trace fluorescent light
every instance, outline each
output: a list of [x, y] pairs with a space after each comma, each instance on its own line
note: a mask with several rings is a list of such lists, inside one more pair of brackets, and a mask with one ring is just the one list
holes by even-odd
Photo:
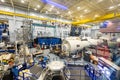
[[41, 18], [44, 18], [42, 15]]
[[1, 2], [5, 2], [5, 0], [1, 0]]
[[87, 8], [86, 10], [85, 8], [84, 12], [88, 12]]
[[77, 10], [80, 10], [80, 7], [77, 7]]
[[40, 8], [40, 5], [37, 5], [37, 8]]
[[21, 0], [21, 3], [25, 3], [25, 1], [23, 0]]
[[68, 14], [71, 14], [71, 11], [68, 11]]
[[120, 6], [120, 4], [117, 5]]
[[80, 18], [83, 18], [83, 15], [80, 15]]
[[33, 16], [35, 16], [35, 14], [30, 14]]
[[107, 9], [111, 9], [110, 10], [114, 8], [115, 8], [115, 6], [111, 6]]
[[54, 8], [53, 4], [51, 7]]
[[94, 17], [98, 17], [100, 16], [96, 14]]
[[38, 9], [34, 8], [35, 11]]
[[86, 9], [83, 11], [86, 13], [90, 12], [90, 10]]

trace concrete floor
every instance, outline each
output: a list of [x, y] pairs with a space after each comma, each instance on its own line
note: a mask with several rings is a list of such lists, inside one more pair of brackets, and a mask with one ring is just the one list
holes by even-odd
[[68, 66], [69, 70], [70, 70], [71, 74], [70, 80], [90, 80], [90, 77], [86, 75], [85, 71], [83, 66]]

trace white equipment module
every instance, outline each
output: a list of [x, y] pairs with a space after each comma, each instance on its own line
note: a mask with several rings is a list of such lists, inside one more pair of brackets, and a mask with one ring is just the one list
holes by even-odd
[[62, 48], [63, 53], [67, 55], [68, 56], [72, 53], [76, 53], [77, 51], [82, 50], [82, 49], [91, 45], [98, 45], [96, 44], [103, 42], [100, 40], [95, 39], [87, 38], [84, 40], [82, 40], [78, 37], [70, 37], [66, 38], [64, 41], [63, 39]]

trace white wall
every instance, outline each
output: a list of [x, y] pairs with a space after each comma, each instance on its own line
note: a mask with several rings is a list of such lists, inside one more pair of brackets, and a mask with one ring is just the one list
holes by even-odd
[[86, 36], [84, 35], [87, 34], [89, 38], [90, 36], [91, 38], [91, 29], [89, 28], [81, 31], [82, 36]]
[[50, 37], [54, 37], [55, 33], [54, 35], [55, 28], [50, 28], [42, 26], [35, 26], [33, 29], [33, 36], [34, 38], [38, 37], [42, 37], [46, 36]]
[[92, 27], [91, 30], [91, 37], [93, 38], [97, 38], [97, 34], [99, 33], [99, 29], [100, 29], [99, 25], [96, 25]]
[[88, 28], [84, 30], [82, 29], [81, 33], [83, 37], [84, 36], [85, 36], [86, 33], [88, 36], [88, 37], [97, 38], [97, 34], [99, 33], [99, 25], [95, 25], [91, 28]]
[[[23, 24], [23, 20], [27, 20], [26, 19], [21, 17], [17, 17], [13, 16], [15, 17], [4, 15], [0, 15], [0, 18], [7, 19], [9, 23], [10, 38], [10, 41], [13, 42], [17, 39], [16, 38], [15, 30], [19, 29]], [[70, 27], [65, 29], [64, 27], [60, 28], [56, 27], [55, 31], [56, 29], [55, 33], [57, 34], [54, 34], [53, 30], [54, 32], [54, 30], [50, 28], [47, 28], [48, 31], [51, 31], [51, 35], [55, 36], [59, 37], [58, 36], [62, 35], [63, 38], [64, 36], [63, 37], [64, 33], [62, 32], [67, 31], [68, 31], [69, 34], [71, 26]], [[17, 9], [13, 10], [13, 8], [5, 6], [0, 5], [0, 10], [2, 10], [6, 11], [19, 13], [23, 14], [27, 14], [27, 12], [25, 11], [19, 10]], [[39, 16], [39, 17], [43, 16], [43, 15], [33, 12], [28, 13], [32, 16]], [[41, 23], [41, 21], [39, 20], [33, 20], [33, 23]]]
[[33, 33], [34, 38], [39, 35], [36, 33], [43, 33], [38, 36], [44, 36], [55, 37], [64, 38], [68, 37], [69, 33], [70, 33], [71, 27], [66, 26], [68, 27], [63, 26], [65, 27], [58, 27], [56, 24], [55, 27], [52, 28], [51, 26], [51, 28], [47, 27], [38, 26], [34, 26], [33, 30], [34, 28]]

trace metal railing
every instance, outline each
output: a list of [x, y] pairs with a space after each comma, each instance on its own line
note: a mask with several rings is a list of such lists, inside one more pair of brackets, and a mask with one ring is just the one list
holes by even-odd
[[[31, 80], [32, 77], [32, 80], [37, 80], [38, 78], [35, 74], [27, 73], [28, 72], [23, 72], [21, 76], [18, 76], [18, 80], [20, 79], [21, 80]], [[27, 76], [26, 77], [26, 75], [27, 75]]]
[[[107, 79], [105, 75], [99, 74], [99, 75], [95, 72], [93, 71], [92, 73], [92, 70], [88, 71], [83, 69], [82, 71], [80, 68], [73, 68], [75, 69], [67, 68], [71, 71], [69, 72], [76, 72], [74, 74], [72, 73], [70, 74], [64, 73], [64, 77], [65, 76], [67, 80], [110, 80], [108, 79]], [[23, 75], [18, 77], [18, 80], [20, 79], [21, 80], [31, 80], [32, 77], [32, 80], [37, 80], [38, 78], [35, 74], [25, 73], [23, 73]], [[27, 76], [24, 75], [29, 75]]]
[[[64, 75], [67, 80], [109, 80], [106, 76], [105, 74], [104, 76], [102, 72], [104, 71], [88, 68], [90, 69], [85, 68], [85, 65], [80, 66], [82, 65], [78, 65], [72, 64], [74, 65], [67, 65], [70, 64], [66, 62], [66, 66], [67, 72], [65, 69], [64, 71]], [[31, 80], [31, 78], [34, 78], [32, 80], [36, 80], [39, 78], [35, 75], [37, 74], [26, 73], [22, 73], [24, 74], [21, 76], [19, 76], [20, 80]], [[74, 61], [73, 63], [81, 64], [83, 62], [78, 62]], [[24, 75], [29, 75], [27, 77]], [[69, 69], [69, 73], [68, 71]]]

